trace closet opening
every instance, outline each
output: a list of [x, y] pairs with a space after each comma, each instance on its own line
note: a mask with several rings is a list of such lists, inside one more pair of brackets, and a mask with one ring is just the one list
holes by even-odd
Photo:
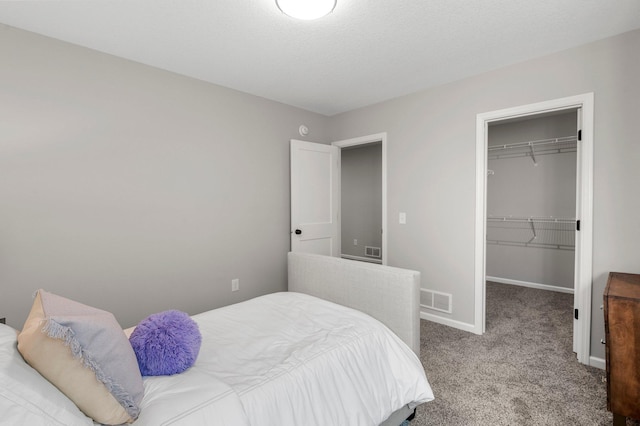
[[476, 205], [475, 316], [474, 333], [481, 334], [491, 327], [487, 322], [487, 311], [502, 308], [492, 303], [496, 288], [513, 296], [536, 299], [539, 311], [556, 301], [563, 300], [559, 314], [579, 362], [600, 367], [597, 359], [590, 359], [592, 264], [593, 122], [593, 93], [575, 96], [478, 114], [476, 137]]
[[578, 129], [578, 108], [493, 122], [488, 125], [486, 204], [486, 302], [487, 330], [491, 331], [493, 322], [504, 316], [523, 316], [528, 323], [547, 327], [548, 338], [563, 340], [572, 333], [575, 277], [575, 239], [577, 226], [576, 209]]

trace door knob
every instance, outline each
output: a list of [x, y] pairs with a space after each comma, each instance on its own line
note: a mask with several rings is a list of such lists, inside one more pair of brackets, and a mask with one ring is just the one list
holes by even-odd
[[300, 235], [302, 234], [302, 230], [298, 229], [296, 229], [295, 232], [296, 235]]

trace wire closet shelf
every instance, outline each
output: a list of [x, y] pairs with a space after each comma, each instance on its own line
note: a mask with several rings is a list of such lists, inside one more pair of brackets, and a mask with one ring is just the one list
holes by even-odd
[[530, 157], [537, 165], [536, 156], [569, 152], [577, 152], [577, 142], [578, 138], [575, 136], [570, 136], [547, 139], [514, 143], [501, 145], [493, 145], [488, 147], [488, 159], [491, 160], [522, 157]]
[[487, 244], [548, 248], [564, 250], [575, 250], [575, 235], [577, 222], [575, 218], [533, 217], [520, 217], [504, 216], [500, 217], [490, 216], [487, 220]]

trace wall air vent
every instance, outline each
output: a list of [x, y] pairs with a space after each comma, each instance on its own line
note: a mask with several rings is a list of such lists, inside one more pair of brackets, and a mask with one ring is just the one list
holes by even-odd
[[381, 256], [381, 248], [377, 247], [365, 246], [365, 256], [370, 257], [376, 258], [380, 258]]
[[451, 294], [425, 289], [421, 289], [420, 299], [420, 303], [421, 307], [451, 314], [452, 312], [452, 296]]

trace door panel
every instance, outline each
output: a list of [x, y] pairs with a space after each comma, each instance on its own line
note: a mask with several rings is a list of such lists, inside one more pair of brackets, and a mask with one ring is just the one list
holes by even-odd
[[333, 256], [340, 256], [339, 220], [340, 180], [339, 166], [340, 158], [340, 149], [334, 146], [295, 140], [291, 140], [291, 251], [307, 252]]

